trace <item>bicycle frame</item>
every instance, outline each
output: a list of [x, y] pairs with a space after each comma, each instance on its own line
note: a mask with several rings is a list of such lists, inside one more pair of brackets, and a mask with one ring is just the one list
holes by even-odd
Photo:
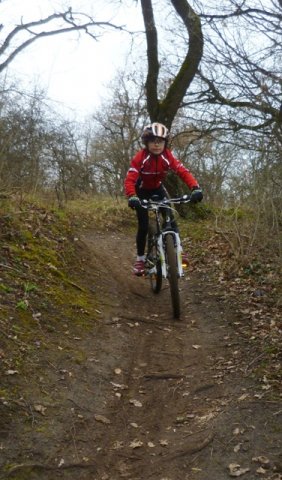
[[[174, 231], [171, 225], [172, 220], [170, 212], [175, 211], [170, 205], [173, 204], [187, 203], [191, 200], [187, 194], [181, 197], [173, 199], [153, 200], [142, 200], [142, 206], [153, 212], [157, 227], [157, 233], [156, 231], [159, 256], [161, 261], [162, 277], [164, 278], [168, 278], [168, 272], [165, 254], [166, 236], [169, 235], [173, 236], [176, 249], [178, 277], [184, 276], [182, 264], [182, 248], [179, 233]], [[165, 210], [164, 224], [164, 228], [161, 227], [161, 210]]]
[[182, 259], [182, 250], [179, 233], [173, 227], [172, 204], [179, 203], [188, 203], [190, 199], [187, 194], [182, 197], [173, 199], [167, 199], [157, 200], [153, 198], [149, 200], [142, 200], [141, 205], [145, 208], [154, 213], [154, 226], [151, 230], [149, 223], [148, 242], [148, 252], [146, 262], [147, 266], [146, 273], [150, 280], [152, 291], [156, 294], [160, 292], [163, 278], [168, 279], [170, 290], [173, 315], [175, 319], [180, 318], [181, 308], [181, 304], [178, 283], [179, 278], [183, 276]]

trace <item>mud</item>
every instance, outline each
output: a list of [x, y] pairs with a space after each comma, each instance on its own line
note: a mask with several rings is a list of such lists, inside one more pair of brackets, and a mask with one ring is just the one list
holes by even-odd
[[[0, 448], [1, 464], [1, 478], [27, 479], [110, 480], [126, 479], [135, 480], [224, 480], [234, 477], [275, 480], [282, 479], [281, 438], [281, 402], [254, 376], [253, 365], [260, 362], [250, 343], [240, 330], [243, 321], [235, 306], [221, 297], [218, 285], [214, 285], [206, 272], [187, 272], [181, 283], [182, 317], [177, 321], [173, 320], [168, 285], [164, 285], [158, 296], [151, 292], [148, 280], [131, 275], [131, 267], [134, 257], [134, 235], [89, 232], [81, 240], [91, 262], [88, 266], [88, 285], [101, 300], [97, 316], [90, 329], [73, 330], [67, 319], [62, 319], [66, 332], [64, 342], [42, 348], [28, 378], [10, 377], [10, 383], [18, 382], [19, 396], [18, 402], [7, 402], [2, 406], [3, 418]], [[76, 355], [76, 344], [80, 354]]]

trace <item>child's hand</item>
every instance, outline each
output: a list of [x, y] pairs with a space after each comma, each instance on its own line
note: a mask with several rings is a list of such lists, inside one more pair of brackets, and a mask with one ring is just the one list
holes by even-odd
[[138, 207], [142, 205], [141, 204], [140, 199], [136, 196], [131, 196], [128, 200], [128, 206], [133, 209]]
[[191, 194], [191, 200], [189, 200], [193, 203], [197, 203], [203, 200], [203, 195], [202, 191], [199, 187], [195, 187], [197, 188], [194, 188]]

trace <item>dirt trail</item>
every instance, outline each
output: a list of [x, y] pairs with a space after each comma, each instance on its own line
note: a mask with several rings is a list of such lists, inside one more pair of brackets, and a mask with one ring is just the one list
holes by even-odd
[[[250, 374], [250, 365], [257, 359], [246, 355], [249, 349], [236, 326], [242, 320], [234, 308], [221, 300], [216, 288], [205, 274], [188, 273], [181, 283], [182, 319], [177, 321], [172, 320], [169, 291], [166, 285], [158, 296], [151, 293], [147, 280], [133, 277], [130, 272], [134, 253], [134, 239], [124, 234], [96, 233], [90, 232], [82, 238], [84, 246], [90, 251], [93, 264], [93, 290], [104, 297], [99, 312], [100, 319], [91, 330], [71, 341], [69, 350], [57, 351], [49, 362], [41, 357], [33, 378], [45, 378], [37, 387], [27, 378], [25, 386], [26, 393], [30, 383], [29, 400], [47, 408], [33, 426], [29, 424], [29, 431], [18, 423], [14, 426], [17, 436], [9, 439], [14, 442], [14, 454], [10, 453], [9, 461], [14, 467], [0, 478], [35, 479], [116, 480], [120, 479], [141, 480], [211, 480], [224, 480], [237, 476], [250, 480], [259, 479], [278, 480], [282, 478], [281, 439], [281, 411], [278, 404]], [[83, 361], [75, 362], [70, 348], [76, 342], [85, 353]], [[42, 392], [47, 392], [49, 397], [49, 404]]]

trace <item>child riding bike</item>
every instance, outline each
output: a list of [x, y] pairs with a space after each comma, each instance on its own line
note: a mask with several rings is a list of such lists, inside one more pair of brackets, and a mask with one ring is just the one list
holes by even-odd
[[[144, 128], [141, 138], [145, 147], [136, 153], [132, 160], [124, 182], [125, 192], [128, 199], [128, 206], [136, 210], [138, 222], [138, 227], [136, 237], [137, 255], [133, 270], [133, 273], [138, 276], [143, 276], [145, 269], [145, 255], [146, 239], [148, 231], [148, 210], [142, 208], [140, 200], [144, 199], [149, 200], [152, 196], [157, 195], [160, 199], [169, 198], [168, 194], [162, 182], [165, 178], [169, 170], [174, 171], [191, 190], [191, 202], [196, 203], [201, 201], [203, 197], [202, 191], [196, 179], [172, 153], [167, 147], [169, 136], [169, 131], [167, 127], [160, 123], [154, 122]], [[174, 228], [178, 228], [174, 219]]]

